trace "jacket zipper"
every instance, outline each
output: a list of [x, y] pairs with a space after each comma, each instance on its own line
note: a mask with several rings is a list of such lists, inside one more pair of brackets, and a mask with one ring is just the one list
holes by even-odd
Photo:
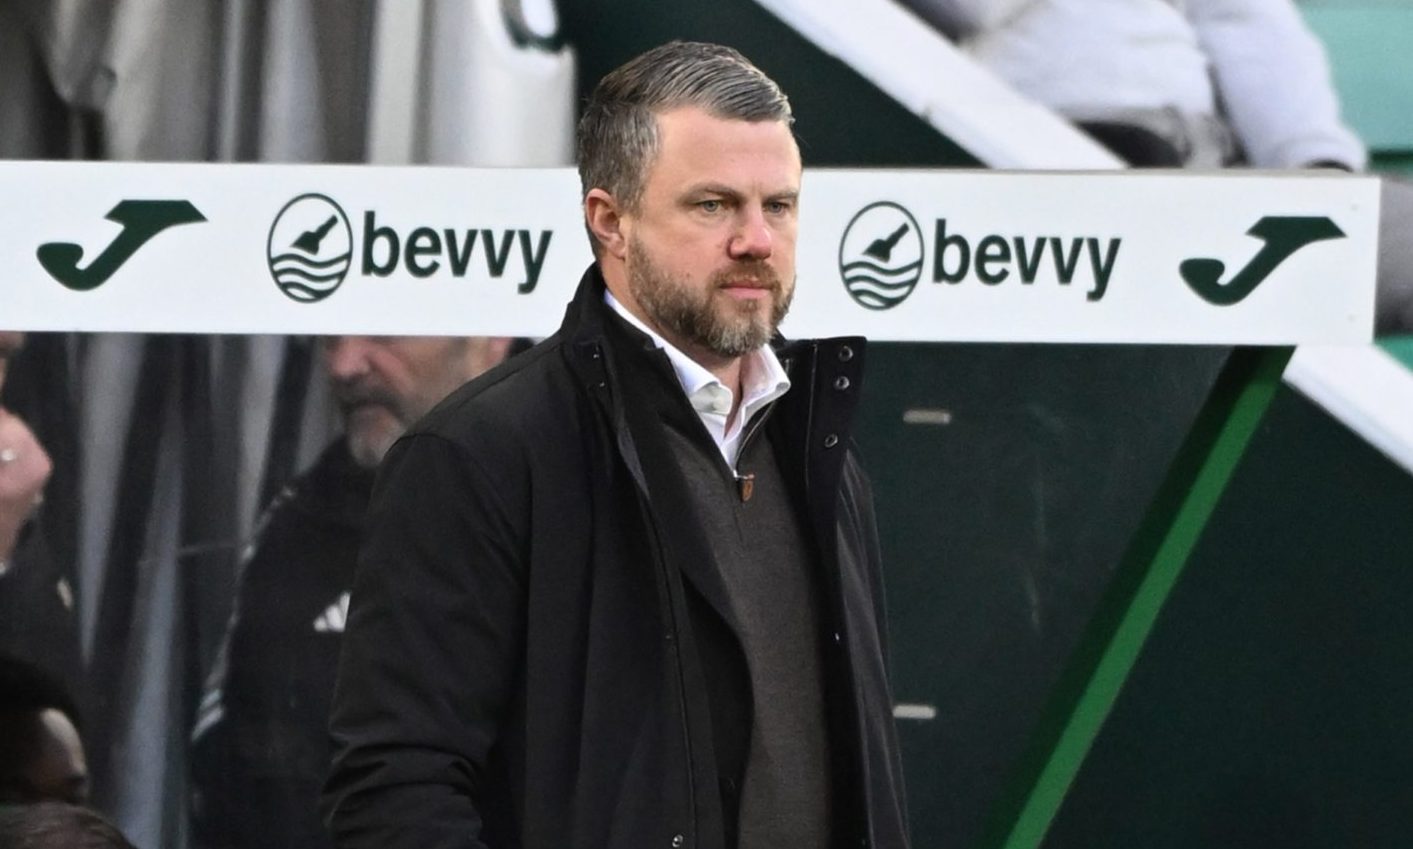
[[[617, 448], [635, 483], [640, 510], [652, 532], [652, 540], [659, 591], [663, 598], [663, 614], [668, 632], [664, 637], [671, 643], [670, 654], [677, 685], [678, 713], [686, 756], [685, 775], [687, 786], [688, 826], [693, 837], [697, 832], [696, 810], [697, 806], [694, 766], [696, 759], [688, 714], [687, 687], [683, 666], [677, 609], [668, 572], [669, 566], [659, 524], [650, 504], [645, 479], [635, 445], [631, 452], [624, 440], [630, 432], [623, 411], [613, 404], [611, 408]], [[601, 349], [596, 358], [603, 362]], [[605, 379], [608, 369], [604, 362]]]
[[[678, 712], [686, 754], [687, 814], [689, 831], [694, 837], [697, 832], [697, 803], [694, 771], [695, 755], [689, 720], [686, 693], [687, 689], [681, 654], [678, 619], [668, 572], [668, 562], [658, 522], [650, 506], [646, 482], [635, 446], [630, 450], [629, 445], [630, 430], [627, 425], [627, 417], [614, 399], [607, 404], [615, 437], [614, 443], [635, 484], [640, 511], [651, 529], [659, 591], [663, 599], [663, 615], [668, 632], [664, 637], [671, 645], [670, 654], [677, 681]], [[600, 389], [607, 389], [610, 375], [607, 361], [600, 345], [594, 344], [592, 357], [600, 370]]]

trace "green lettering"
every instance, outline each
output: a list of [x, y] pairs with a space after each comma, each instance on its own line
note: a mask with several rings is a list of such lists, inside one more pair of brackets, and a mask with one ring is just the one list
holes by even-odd
[[408, 237], [405, 254], [405, 260], [408, 270], [414, 277], [425, 278], [435, 273], [440, 267], [440, 261], [435, 260], [424, 265], [418, 261], [422, 257], [439, 255], [441, 251], [441, 241], [436, 231], [425, 227], [415, 229]]
[[499, 246], [496, 245], [494, 233], [490, 230], [484, 228], [481, 232], [483, 247], [483, 252], [486, 258], [488, 270], [492, 277], [497, 278], [502, 276], [507, 264], [511, 248], [515, 240], [514, 231], [506, 230], [502, 241]]
[[[948, 236], [946, 230], [947, 223], [945, 219], [936, 219], [933, 281], [938, 282], [945, 281], [951, 284], [957, 283], [965, 278], [970, 266], [971, 248], [966, 239], [960, 235]], [[947, 252], [954, 248], [959, 252], [959, 259], [955, 271], [948, 271], [946, 267]]]
[[518, 234], [522, 257], [524, 261], [526, 280], [518, 285], [518, 293], [523, 294], [528, 294], [533, 291], [536, 285], [547, 254], [547, 250], [552, 236], [552, 231], [541, 231], [537, 248], [531, 248], [529, 231], [519, 230]]
[[1101, 300], [1105, 293], [1114, 267], [1121, 242], [1119, 238], [1110, 239], [1105, 258], [1101, 261], [1099, 256], [1098, 239], [1089, 237], [1087, 244], [1096, 287], [1086, 295], [1087, 300], [1093, 302]]
[[1046, 239], [1042, 238], [1034, 240], [1034, 253], [1026, 253], [1026, 240], [1018, 236], [1013, 239], [1021, 283], [1032, 284], [1035, 280], [1044, 250]]
[[[396, 269], [400, 256], [400, 239], [391, 227], [380, 227], [376, 225], [375, 213], [370, 210], [365, 212], [362, 260], [362, 272], [365, 276], [370, 274], [386, 278]], [[375, 257], [375, 245], [381, 240], [387, 243], [387, 260], [379, 263]]]
[[1056, 237], [1050, 237], [1049, 241], [1056, 271], [1060, 283], [1066, 285], [1071, 283], [1079, 260], [1084, 240], [1080, 238], [1071, 239], [1070, 250], [1068, 257], [1063, 255], [1060, 239]]
[[[979, 279], [985, 284], [996, 285], [1003, 282], [1011, 272], [1003, 266], [1011, 261], [1010, 248], [1003, 236], [989, 234], [978, 243], [976, 254], [976, 272]], [[1001, 265], [1001, 268], [993, 270], [995, 265]]]
[[464, 243], [458, 244], [457, 232], [448, 228], [443, 231], [447, 248], [447, 257], [453, 275], [457, 277], [464, 277], [467, 271], [469, 263], [475, 244], [475, 230], [466, 230]]

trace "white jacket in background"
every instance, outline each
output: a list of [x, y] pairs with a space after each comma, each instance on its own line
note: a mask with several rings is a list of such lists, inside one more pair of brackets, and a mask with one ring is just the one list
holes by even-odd
[[1367, 161], [1363, 145], [1341, 121], [1325, 52], [1289, 0], [904, 0], [914, 10], [953, 37], [978, 62], [1028, 96], [1070, 118], [1091, 119], [1126, 110], [1172, 108], [1192, 116], [1221, 115], [1237, 137], [1250, 164], [1259, 167], [1297, 167], [1320, 161], [1335, 161], [1358, 171]]

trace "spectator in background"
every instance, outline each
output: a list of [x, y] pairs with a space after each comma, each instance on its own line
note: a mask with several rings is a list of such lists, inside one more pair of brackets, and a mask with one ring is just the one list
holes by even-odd
[[29, 804], [48, 800], [83, 804], [87, 802], [89, 785], [85, 753], [79, 734], [79, 715], [72, 696], [57, 680], [32, 663], [0, 654], [0, 804]]
[[76, 805], [52, 802], [24, 806], [0, 807], [0, 846], [4, 849], [134, 849], [131, 843], [109, 822], [96, 812]]
[[[74, 590], [61, 569], [49, 556], [39, 529], [38, 512], [52, 469], [51, 457], [25, 421], [0, 403], [0, 651], [30, 660], [61, 680], [71, 693], [82, 686]], [[0, 392], [3, 388], [10, 363], [24, 345], [24, 333], [0, 331]]]
[[902, 0], [908, 6], [958, 42], [970, 56], [1021, 92], [1073, 121], [1132, 165], [1216, 168], [1240, 162], [1262, 168], [1334, 167], [1359, 171], [1367, 162], [1361, 142], [1341, 122], [1325, 55], [1290, 0]]
[[362, 523], [377, 463], [402, 432], [452, 390], [505, 358], [510, 341], [503, 338], [386, 337], [342, 336], [323, 340], [323, 363], [341, 408], [344, 433], [311, 467], [284, 488], [265, 511], [241, 565], [237, 598], [222, 650], [204, 695], [193, 735], [193, 837], [199, 846], [315, 849], [331, 845], [318, 819], [318, 796], [329, 765], [327, 720]]

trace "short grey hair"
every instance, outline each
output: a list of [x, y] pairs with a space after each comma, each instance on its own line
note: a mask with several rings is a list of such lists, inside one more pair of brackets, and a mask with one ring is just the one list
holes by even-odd
[[[603, 77], [589, 98], [579, 122], [577, 134], [578, 168], [581, 180], [581, 199], [593, 188], [604, 189], [629, 211], [636, 209], [644, 188], [644, 177], [658, 151], [659, 139], [656, 115], [679, 107], [695, 106], [718, 118], [751, 121], [777, 121], [793, 125], [793, 117], [788, 99], [778, 85], [733, 48], [709, 43], [674, 41], [646, 51]], [[590, 240], [597, 254], [598, 242], [590, 231]]]

